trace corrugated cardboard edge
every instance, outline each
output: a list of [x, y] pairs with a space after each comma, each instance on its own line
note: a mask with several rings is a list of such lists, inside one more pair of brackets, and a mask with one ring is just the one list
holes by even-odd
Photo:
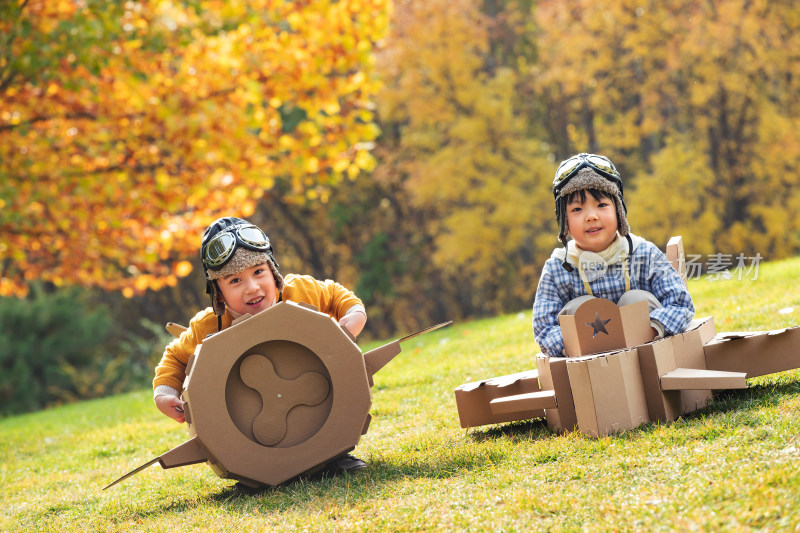
[[572, 388], [579, 430], [588, 436], [599, 437], [624, 429], [632, 429], [650, 420], [642, 381], [637, 348], [632, 348], [627, 350], [579, 358], [568, 359], [566, 364]]
[[574, 402], [577, 425], [581, 432], [593, 436], [598, 436], [596, 410], [596, 406], [591, 386], [591, 380], [587, 364], [578, 364], [577, 360], [572, 364], [567, 364], [566, 367], [569, 375], [569, 379], [572, 390], [572, 397]]
[[554, 391], [539, 391], [537, 392], [527, 393], [506, 397], [497, 398], [490, 401], [490, 407], [493, 414], [497, 415], [522, 413], [534, 410], [543, 410], [547, 408], [555, 408], [556, 404]]
[[535, 369], [504, 376], [495, 377], [463, 384], [455, 389], [456, 402], [461, 428], [479, 427], [484, 425], [544, 417], [546, 412], [542, 409], [530, 409], [522, 411], [497, 413], [493, 412], [491, 402], [496, 399], [530, 393], [539, 392], [540, 388], [538, 379], [539, 371]]
[[721, 389], [742, 389], [747, 387], [746, 378], [746, 373], [709, 370], [677, 368], [661, 376], [661, 386], [662, 390]]
[[800, 368], [800, 326], [767, 331], [742, 333], [720, 333], [704, 346], [707, 369], [746, 373], [748, 378], [756, 377], [793, 369]]
[[654, 421], [674, 421], [682, 411], [683, 402], [679, 391], [663, 391], [660, 385], [660, 377], [677, 368], [674, 353], [674, 346], [671, 336], [641, 346], [637, 348], [639, 355], [641, 374], [650, 418]]
[[685, 286], [688, 286], [688, 277], [683, 242], [681, 236], [673, 236], [668, 241], [665, 254], [672, 267], [676, 270]]
[[549, 357], [543, 354], [537, 354], [537, 367], [539, 371], [539, 378], [541, 389], [554, 391], [557, 408], [545, 409], [548, 425], [551, 430], [558, 432], [572, 431], [578, 428], [572, 389], [566, 365], [567, 359], [562, 357]]
[[[715, 336], [715, 327], [712, 317], [705, 317], [692, 321], [684, 333], [673, 335], [673, 340], [676, 368], [689, 368], [703, 370], [707, 369], [704, 344]], [[680, 414], [686, 414], [705, 407], [713, 401], [713, 392], [709, 389], [690, 389], [680, 391], [683, 406]]]

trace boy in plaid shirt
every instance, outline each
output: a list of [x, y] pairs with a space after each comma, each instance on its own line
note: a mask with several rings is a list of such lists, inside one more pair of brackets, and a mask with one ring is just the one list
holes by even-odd
[[564, 356], [564, 345], [557, 315], [573, 314], [582, 303], [594, 297], [606, 298], [621, 306], [642, 300], [649, 302], [651, 324], [655, 338], [683, 332], [694, 316], [694, 307], [690, 296], [680, 277], [660, 250], [652, 243], [631, 233], [626, 216], [621, 177], [612, 162], [604, 156], [581, 153], [562, 162], [556, 172], [553, 184], [560, 240], [564, 246], [555, 250], [545, 264], [539, 282], [533, 307], [533, 328], [535, 340], [547, 356]]

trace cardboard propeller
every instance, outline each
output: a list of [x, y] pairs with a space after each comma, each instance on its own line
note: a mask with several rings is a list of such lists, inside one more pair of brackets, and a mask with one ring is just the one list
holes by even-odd
[[[373, 376], [401, 352], [400, 342], [451, 324], [447, 322], [432, 326], [362, 354], [353, 337], [329, 316], [308, 305], [284, 301], [254, 316], [242, 317], [229, 328], [206, 339], [188, 361], [183, 389], [184, 411], [191, 439], [129, 472], [107, 486], [104, 490], [156, 463], [165, 469], [205, 462], [222, 478], [235, 479], [248, 486], [276, 485], [298, 475], [312, 472], [352, 450], [369, 427]], [[178, 336], [185, 328], [171, 323], [167, 330]]]

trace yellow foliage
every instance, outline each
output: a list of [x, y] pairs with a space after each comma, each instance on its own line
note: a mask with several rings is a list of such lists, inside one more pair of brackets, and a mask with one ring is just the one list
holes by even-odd
[[721, 207], [721, 201], [715, 189], [717, 182], [707, 165], [702, 151], [682, 140], [668, 141], [666, 147], [651, 158], [653, 172], [639, 174], [631, 181], [635, 183], [635, 189], [625, 194], [631, 231], [641, 235], [663, 247], [671, 236], [682, 235], [686, 254], [708, 254], [716, 252], [714, 238], [720, 226], [719, 214]]
[[[485, 60], [489, 47], [488, 19], [480, 13], [478, 4], [467, 1], [433, 0], [425, 3], [409, 3], [395, 6], [396, 25], [378, 65], [385, 85], [377, 102], [381, 123], [402, 125], [401, 137], [390, 161], [403, 170], [405, 188], [415, 206], [432, 215], [426, 229], [433, 239], [432, 259], [437, 268], [470, 286], [494, 285], [512, 269], [520, 268], [519, 250], [530, 248], [530, 243], [542, 227], [552, 227], [552, 197], [548, 183], [553, 170], [552, 164], [539, 149], [540, 144], [527, 138], [526, 124], [516, 112], [519, 75], [511, 68], [499, 68], [487, 75]], [[551, 244], [556, 242], [554, 232], [549, 235]]]
[[797, 161], [800, 156], [800, 103], [796, 97], [800, 90], [800, 11], [792, 2], [718, 0], [711, 2], [682, 1], [645, 3], [629, 0], [597, 3], [589, 0], [539, 1], [534, 11], [540, 50], [546, 50], [534, 68], [532, 81], [549, 110], [548, 118], [559, 138], [550, 139], [565, 155], [587, 149], [609, 155], [626, 173], [625, 180], [634, 189], [630, 202], [632, 229], [661, 244], [668, 235], [682, 233], [687, 246], [702, 252], [759, 253], [770, 258], [800, 253], [800, 216], [796, 188], [785, 183], [787, 178], [796, 182]]
[[[203, 2], [130, 2], [109, 4], [107, 10], [90, 10], [79, 2], [25, 2], [8, 11], [12, 18], [1, 22], [0, 57], [13, 59], [0, 70], [0, 193], [0, 232], [9, 249], [0, 253], [0, 296], [22, 292], [29, 279], [56, 280], [125, 290], [128, 295], [162, 287], [174, 277], [172, 263], [196, 254], [197, 236], [214, 217], [236, 210], [249, 215], [255, 212], [255, 200], [280, 182], [289, 183], [293, 197], [303, 199], [305, 188], [315, 189], [322, 198], [343, 172], [353, 178], [375, 162], [360, 145], [374, 141], [379, 132], [373, 123], [370, 102], [378, 87], [371, 59], [372, 48], [388, 28], [389, 0], [312, 0], [308, 2]], [[109, 267], [88, 271], [80, 266], [84, 256]], [[95, 27], [107, 27], [106, 41], [97, 41]], [[159, 239], [162, 229], [174, 226], [171, 239]]]

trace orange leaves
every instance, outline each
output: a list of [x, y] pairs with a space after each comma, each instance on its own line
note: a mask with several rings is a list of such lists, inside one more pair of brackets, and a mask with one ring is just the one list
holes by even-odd
[[[0, 52], [13, 61], [0, 67], [0, 197], [0, 226], [4, 247], [0, 252], [0, 296], [22, 292], [29, 278], [124, 289], [127, 296], [172, 283], [192, 270], [184, 258], [196, 256], [201, 229], [219, 215], [251, 216], [265, 191], [283, 190], [297, 201], [323, 198], [342, 176], [352, 177], [372, 166], [368, 143], [377, 137], [369, 103], [376, 89], [371, 60], [372, 45], [388, 27], [387, 1], [230, 2], [212, 1], [192, 2], [128, 2], [120, 5], [88, 0], [84, 2], [29, 2], [26, 9], [13, 11], [8, 49]], [[54, 38], [45, 29], [63, 28], [65, 38]]]

